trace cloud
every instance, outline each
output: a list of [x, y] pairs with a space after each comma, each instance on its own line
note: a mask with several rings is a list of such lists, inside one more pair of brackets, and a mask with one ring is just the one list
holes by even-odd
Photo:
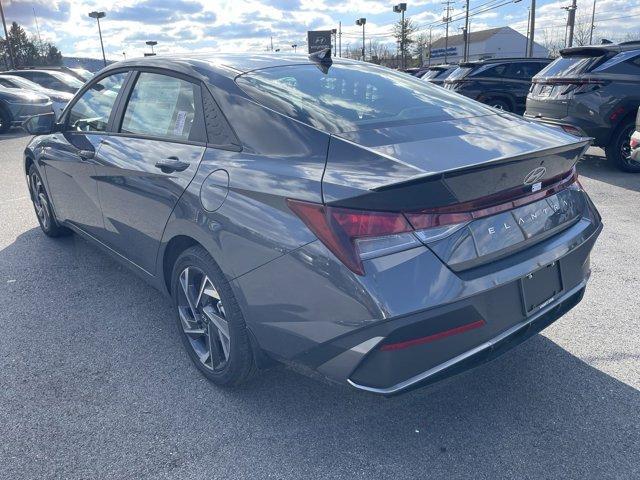
[[[149, 24], [163, 24], [175, 22], [186, 16], [196, 14], [202, 12], [203, 6], [198, 2], [191, 0], [146, 0], [135, 5], [123, 7], [109, 14], [110, 19]], [[209, 13], [207, 15], [213, 15], [215, 20], [215, 14]]]
[[34, 11], [40, 21], [53, 21], [62, 22], [67, 21], [70, 15], [71, 5], [68, 1], [56, 1], [16, 2], [14, 1], [4, 6], [5, 17], [8, 23], [15, 21], [19, 23], [31, 23], [34, 19]]

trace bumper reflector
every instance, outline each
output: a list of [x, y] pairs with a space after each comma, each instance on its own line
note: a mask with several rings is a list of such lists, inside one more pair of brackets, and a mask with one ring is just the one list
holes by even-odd
[[476, 321], [430, 335], [401, 342], [385, 344], [380, 347], [380, 351], [393, 351], [402, 349], [435, 341], [469, 331], [484, 326], [486, 322], [481, 319]]

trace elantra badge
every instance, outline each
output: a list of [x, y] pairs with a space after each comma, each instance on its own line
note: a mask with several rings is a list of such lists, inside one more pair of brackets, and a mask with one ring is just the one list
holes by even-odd
[[525, 176], [524, 181], [524, 185], [532, 185], [536, 183], [543, 177], [546, 172], [546, 167], [540, 166], [530, 172]]

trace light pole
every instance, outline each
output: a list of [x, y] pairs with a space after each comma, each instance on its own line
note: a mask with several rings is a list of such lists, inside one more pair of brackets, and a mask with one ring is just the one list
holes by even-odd
[[292, 44], [291, 47], [293, 48], [294, 52], [295, 54], [297, 50], [297, 48], [298, 45], [296, 44]]
[[405, 36], [405, 22], [404, 17], [407, 5], [406, 3], [399, 3], [393, 7], [393, 13], [401, 13], [401, 39], [400, 43], [401, 63], [401, 68], [404, 69], [405, 67], [405, 50], [404, 46]]
[[531, 5], [529, 25], [528, 46], [527, 57], [533, 57], [534, 46], [535, 36], [535, 27], [536, 5], [536, 0], [531, 0]]
[[150, 40], [145, 42], [146, 44], [146, 45], [150, 46], [151, 50], [151, 56], [153, 56], [155, 55], [154, 48], [158, 43], [157, 41]]
[[105, 67], [107, 66], [103, 43], [102, 35], [101, 33], [100, 18], [104, 18], [106, 15], [106, 13], [102, 11], [94, 11], [89, 13], [89, 17], [94, 18], [97, 20], [98, 27], [101, 47], [103, 59], [103, 62]]
[[360, 18], [356, 20], [356, 25], [361, 26], [362, 26], [362, 61], [365, 61], [365, 30], [366, 18]]

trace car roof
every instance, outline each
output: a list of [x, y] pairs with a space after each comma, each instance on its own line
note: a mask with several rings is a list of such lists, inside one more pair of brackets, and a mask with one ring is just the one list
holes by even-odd
[[488, 64], [499, 63], [505, 63], [528, 62], [546, 62], [550, 63], [553, 59], [548, 58], [544, 57], [506, 57], [504, 58], [493, 58], [475, 61], [462, 62], [458, 65], [461, 67], [471, 67], [484, 65]]
[[640, 41], [630, 41], [628, 42], [623, 42], [619, 44], [606, 44], [598, 45], [580, 46], [562, 49], [560, 51], [561, 56], [600, 56], [609, 53], [618, 53], [635, 50], [640, 50]]
[[[165, 69], [204, 79], [206, 76], [205, 72], [217, 73], [232, 78], [247, 72], [260, 69], [294, 65], [315, 64], [307, 55], [301, 54], [220, 54], [194, 54], [182, 56], [154, 56], [134, 58], [114, 63], [97, 73], [123, 68], [140, 67], [152, 67]], [[342, 58], [332, 58], [334, 64], [354, 64], [359, 62]]]

